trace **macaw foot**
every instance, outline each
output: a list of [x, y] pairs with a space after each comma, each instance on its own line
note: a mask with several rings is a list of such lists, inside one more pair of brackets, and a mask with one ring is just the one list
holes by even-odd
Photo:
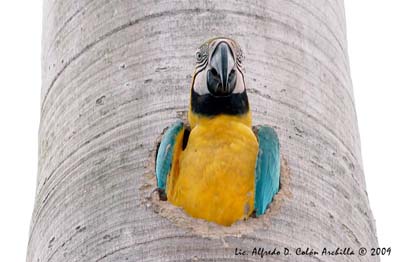
[[159, 200], [162, 201], [167, 201], [167, 196], [164, 190], [163, 190], [159, 188], [156, 189], [159, 195]]

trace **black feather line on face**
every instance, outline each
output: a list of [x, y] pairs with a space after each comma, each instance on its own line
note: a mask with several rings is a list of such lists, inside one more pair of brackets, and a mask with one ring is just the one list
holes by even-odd
[[191, 90], [191, 110], [195, 113], [202, 115], [209, 116], [214, 116], [222, 114], [231, 115], [239, 115], [246, 114], [249, 110], [249, 106], [248, 99], [246, 91], [239, 93], [234, 93], [228, 96], [216, 96], [209, 94], [200, 95], [193, 90], [193, 87]]

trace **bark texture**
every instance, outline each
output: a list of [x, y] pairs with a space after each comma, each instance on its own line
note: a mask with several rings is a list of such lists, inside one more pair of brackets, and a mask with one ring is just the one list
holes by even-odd
[[[357, 251], [361, 246], [372, 247], [377, 245], [375, 225], [369, 206], [363, 173], [357, 122], [347, 52], [343, 0], [197, 1], [68, 0], [58, 1], [44, 0], [42, 68], [43, 76], [38, 177], [36, 202], [32, 219], [27, 261], [182, 261], [193, 260], [260, 261], [259, 257], [234, 255], [235, 247], [250, 251], [255, 247], [290, 249], [311, 247], [318, 252], [323, 248], [352, 247]], [[254, 123], [275, 126], [280, 138], [283, 157], [287, 159], [291, 174], [288, 197], [282, 201], [279, 210], [268, 214], [268, 222], [252, 231], [225, 234], [221, 237], [204, 236], [161, 215], [142, 201], [141, 189], [151, 153], [162, 130], [180, 117], [188, 107], [190, 82], [195, 59], [194, 51], [204, 41], [215, 36], [230, 36], [240, 43], [245, 55], [246, 81]], [[263, 258], [264, 261], [378, 261], [378, 257], [356, 256], [279, 256]], [[253, 224], [254, 219], [243, 223]]]

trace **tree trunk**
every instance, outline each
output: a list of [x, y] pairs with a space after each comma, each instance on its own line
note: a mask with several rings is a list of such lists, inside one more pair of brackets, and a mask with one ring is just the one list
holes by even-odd
[[[72, 0], [56, 1], [44, 0], [42, 61], [43, 83], [42, 90], [39, 161], [36, 202], [32, 219], [27, 261], [182, 261], [193, 260], [260, 261], [260, 257], [251, 255], [254, 247], [282, 250], [287, 247], [292, 254], [262, 258], [268, 261], [379, 261], [378, 257], [358, 256], [359, 247], [377, 247], [375, 223], [370, 210], [363, 173], [358, 130], [348, 60], [343, 1], [274, 0], [268, 1], [147, 1]], [[214, 36], [230, 36], [240, 43], [245, 54], [246, 81], [254, 125], [267, 124], [275, 127], [280, 138], [282, 155], [287, 161], [290, 172], [283, 182], [278, 206], [262, 218], [245, 220], [230, 229], [189, 218], [166, 203], [154, 204], [155, 200], [145, 195], [155, 187], [151, 173], [155, 144], [163, 129], [184, 115], [188, 107], [190, 81], [195, 59], [194, 52], [201, 43]], [[352, 256], [321, 256], [324, 246], [330, 250], [347, 247], [354, 249], [356, 254]], [[298, 247], [319, 252], [317, 256], [295, 256]], [[251, 253], [235, 255], [235, 248]]]

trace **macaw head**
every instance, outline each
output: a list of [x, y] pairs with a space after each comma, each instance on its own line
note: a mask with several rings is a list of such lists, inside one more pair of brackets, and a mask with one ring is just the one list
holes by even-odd
[[192, 80], [191, 91], [191, 97], [189, 115], [189, 122], [192, 127], [198, 122], [199, 118], [205, 117], [208, 118], [220, 115], [227, 115], [234, 116], [238, 118], [245, 117], [247, 124], [250, 120], [249, 106], [243, 72], [244, 72], [242, 64], [243, 56], [240, 46], [232, 39], [221, 37], [217, 37], [209, 40], [200, 46], [196, 53], [196, 65]]

